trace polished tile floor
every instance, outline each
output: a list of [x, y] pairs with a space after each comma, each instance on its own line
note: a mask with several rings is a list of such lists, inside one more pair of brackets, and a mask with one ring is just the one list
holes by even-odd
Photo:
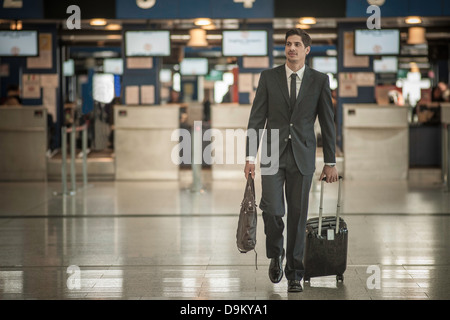
[[[235, 236], [239, 206], [243, 193], [244, 181], [211, 181], [209, 170], [204, 170], [202, 177], [203, 191], [192, 192], [190, 171], [183, 171], [180, 181], [144, 182], [90, 182], [85, 188], [79, 183], [75, 195], [61, 195], [61, 184], [57, 182], [0, 182], [0, 299], [230, 299], [234, 300], [255, 299], [346, 299], [350, 300], [393, 299], [426, 299], [441, 300], [450, 298], [450, 195], [439, 181], [437, 172], [415, 171], [408, 181], [343, 181], [343, 204], [341, 212], [348, 224], [349, 234], [348, 263], [343, 282], [337, 283], [333, 276], [310, 279], [311, 283], [304, 283], [303, 293], [288, 293], [285, 278], [278, 284], [272, 284], [267, 275], [269, 261], [265, 256], [263, 225], [259, 218], [256, 270], [254, 253], [239, 254], [235, 244]], [[325, 185], [324, 215], [335, 214], [337, 194], [337, 184]], [[311, 191], [310, 217], [318, 216], [319, 184], [315, 183]], [[258, 196], [260, 191], [258, 179], [256, 185]]]

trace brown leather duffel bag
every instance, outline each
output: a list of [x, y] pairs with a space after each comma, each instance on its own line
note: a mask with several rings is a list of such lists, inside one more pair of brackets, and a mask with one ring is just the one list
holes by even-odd
[[[237, 240], [236, 239], [238, 250], [242, 253], [246, 253], [252, 250], [256, 252], [255, 248], [256, 244], [257, 218], [257, 214], [255, 194], [254, 181], [250, 174], [249, 174], [246, 185], [243, 199], [241, 205], [236, 236]], [[256, 264], [257, 255], [255, 258], [255, 262]]]

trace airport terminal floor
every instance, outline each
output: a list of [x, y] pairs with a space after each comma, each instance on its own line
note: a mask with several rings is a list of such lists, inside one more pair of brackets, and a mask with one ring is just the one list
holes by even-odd
[[[193, 192], [191, 171], [185, 170], [178, 181], [90, 181], [86, 187], [79, 183], [74, 195], [62, 195], [60, 182], [0, 182], [0, 300], [32, 299], [47, 300], [59, 299], [206, 300], [230, 299], [235, 300], [329, 300], [383, 300], [402, 299], [441, 300], [450, 298], [450, 196], [439, 180], [439, 172], [411, 169], [408, 181], [383, 181], [343, 180], [341, 216], [348, 222], [349, 237], [348, 260], [343, 282], [337, 282], [334, 276], [312, 278], [310, 283], [303, 283], [304, 290], [300, 293], [288, 293], [286, 278], [277, 284], [271, 283], [268, 277], [269, 260], [265, 256], [264, 230], [261, 215], [258, 222], [257, 269], [254, 252], [243, 254], [238, 252], [235, 242], [237, 222], [245, 181], [212, 181], [210, 170], [202, 170], [202, 192]], [[337, 183], [325, 186], [324, 215], [333, 215], [336, 209]], [[310, 196], [310, 217], [318, 215], [320, 183], [314, 183]], [[256, 179], [257, 201], [259, 198], [260, 182]]]

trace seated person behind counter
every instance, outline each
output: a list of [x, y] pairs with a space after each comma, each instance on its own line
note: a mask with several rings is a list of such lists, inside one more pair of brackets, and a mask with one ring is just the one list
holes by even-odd
[[448, 89], [445, 84], [439, 83], [438, 85], [432, 88], [431, 97], [431, 102], [419, 100], [415, 109], [419, 123], [435, 124], [439, 124], [441, 121], [440, 112], [441, 114], [440, 103], [448, 101]]
[[10, 106], [21, 106], [22, 102], [20, 96], [20, 90], [18, 85], [9, 85], [7, 91], [6, 97], [2, 99], [1, 105]]

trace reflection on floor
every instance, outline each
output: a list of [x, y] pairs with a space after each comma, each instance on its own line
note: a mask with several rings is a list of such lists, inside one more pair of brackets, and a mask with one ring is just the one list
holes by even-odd
[[[365, 299], [450, 299], [450, 195], [432, 175], [419, 172], [407, 181], [344, 181], [342, 215], [349, 225], [349, 241], [348, 264], [343, 283], [336, 283], [335, 276], [314, 278], [305, 284], [303, 293], [288, 293], [285, 278], [278, 284], [271, 284], [267, 274], [269, 261], [265, 256], [265, 244], [262, 220], [258, 220], [258, 269], [255, 269], [255, 253], [239, 254], [235, 244], [236, 223], [244, 185], [243, 181], [211, 181], [209, 171], [204, 172], [202, 193], [192, 192], [189, 170], [176, 182], [91, 182], [85, 187], [79, 184], [76, 194], [71, 196], [61, 196], [61, 184], [57, 182], [39, 183], [0, 183], [0, 299]], [[337, 195], [337, 184], [325, 186], [324, 215], [334, 215]], [[319, 184], [315, 183], [312, 188], [310, 200], [310, 217], [318, 215]], [[260, 192], [258, 179], [256, 184], [258, 196]]]

